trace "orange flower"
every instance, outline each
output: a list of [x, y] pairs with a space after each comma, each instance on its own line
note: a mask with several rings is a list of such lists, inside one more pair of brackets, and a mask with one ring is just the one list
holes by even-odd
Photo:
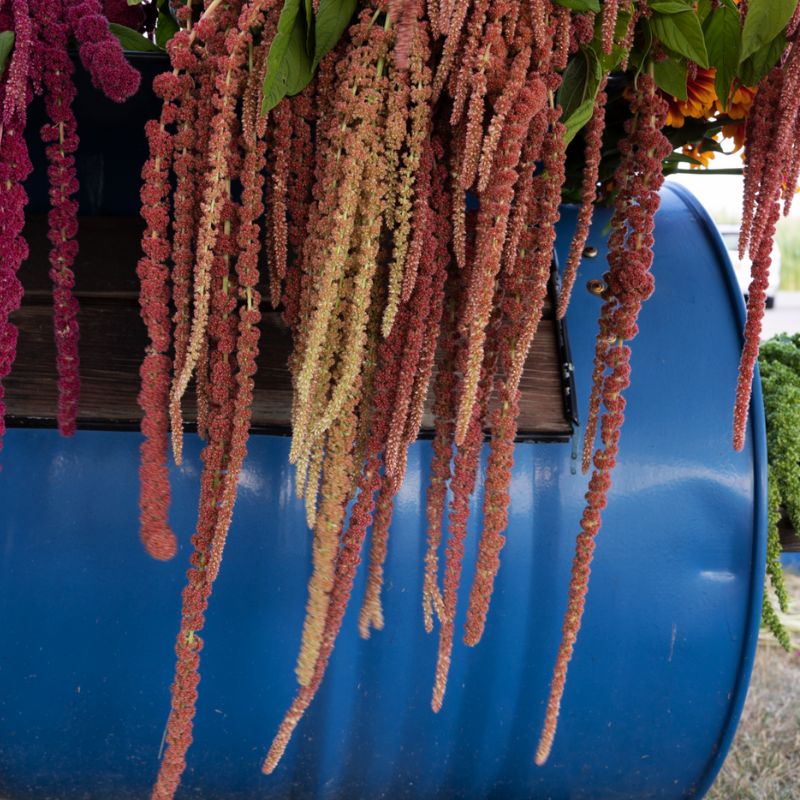
[[722, 128], [722, 134], [725, 139], [733, 139], [734, 145], [733, 153], [737, 152], [743, 147], [745, 138], [745, 124], [743, 121], [724, 125]]
[[743, 86], [739, 86], [734, 93], [727, 110], [723, 110], [719, 100], [716, 100], [717, 112], [724, 113], [730, 118], [736, 120], [742, 120], [748, 115], [754, 99], [757, 90], [753, 88]]
[[694, 76], [689, 78], [687, 85], [687, 100], [681, 100], [665, 95], [669, 105], [666, 124], [677, 129], [683, 126], [686, 117], [695, 118], [704, 118], [714, 114], [717, 100], [714, 83], [715, 79], [715, 69], [706, 69], [698, 67]]
[[690, 164], [690, 169], [695, 170], [708, 168], [710, 162], [715, 156], [714, 150], [702, 150], [702, 143], [684, 145], [682, 149], [683, 154], [693, 158], [700, 163], [694, 164]]
[[731, 119], [736, 121], [723, 126], [722, 134], [725, 138], [732, 139], [734, 143], [734, 152], [739, 151], [744, 146], [745, 132], [745, 120], [749, 113], [757, 90], [749, 87], [739, 86], [732, 96], [727, 112], [723, 110], [717, 100], [717, 109], [720, 113], [724, 113]]

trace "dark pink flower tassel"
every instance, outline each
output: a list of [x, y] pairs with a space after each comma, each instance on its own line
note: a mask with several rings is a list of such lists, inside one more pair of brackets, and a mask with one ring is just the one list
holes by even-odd
[[121, 45], [109, 30], [107, 18], [103, 15], [103, 7], [99, 0], [64, 0], [66, 17], [78, 43], [81, 62], [91, 76], [93, 84], [111, 99], [117, 102], [123, 102], [137, 91], [140, 81], [140, 73], [126, 61]]
[[22, 184], [32, 169], [23, 135], [23, 122], [16, 114], [3, 129], [3, 135], [0, 141], [0, 220], [0, 327], [0, 449], [5, 431], [5, 409], [3, 380], [8, 376], [16, 356], [17, 329], [9, 320], [10, 314], [19, 308], [24, 293], [17, 276], [17, 271], [28, 254], [28, 247], [22, 235], [24, 224], [24, 210], [28, 199]]
[[[41, 130], [42, 139], [46, 143], [51, 209], [48, 215], [51, 265], [50, 276], [53, 282], [54, 312], [54, 331], [56, 346], [59, 396], [57, 417], [60, 434], [67, 436], [75, 433], [80, 387], [78, 342], [79, 334], [77, 317], [79, 306], [72, 293], [74, 282], [73, 266], [78, 250], [76, 238], [78, 202], [72, 197], [78, 188], [74, 154], [78, 147], [77, 123], [71, 106], [76, 93], [72, 78], [74, 69], [67, 51], [69, 30], [61, 14], [54, 13], [41, 27], [40, 56], [42, 63], [46, 110], [50, 121]], [[52, 3], [59, 8], [62, 3]]]

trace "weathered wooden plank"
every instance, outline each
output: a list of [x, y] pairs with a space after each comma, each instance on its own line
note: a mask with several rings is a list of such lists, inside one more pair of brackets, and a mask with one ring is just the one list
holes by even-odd
[[[140, 418], [137, 396], [139, 388], [139, 369], [146, 342], [145, 333], [137, 305], [125, 295], [116, 297], [84, 295], [81, 300], [81, 391], [80, 420], [86, 423], [136, 423]], [[54, 418], [57, 394], [51, 308], [43, 293], [30, 296], [13, 318], [20, 331], [17, 360], [5, 385], [9, 418], [44, 421]], [[527, 363], [522, 385], [522, 399], [519, 431], [522, 438], [568, 437], [572, 429], [565, 416], [555, 324], [550, 318], [542, 322]], [[269, 430], [288, 429], [291, 403], [291, 381], [287, 363], [291, 348], [291, 336], [278, 313], [265, 313], [254, 397], [253, 426]], [[194, 398], [187, 397], [186, 418], [189, 423], [194, 419]], [[423, 423], [424, 431], [432, 427], [429, 396]]]

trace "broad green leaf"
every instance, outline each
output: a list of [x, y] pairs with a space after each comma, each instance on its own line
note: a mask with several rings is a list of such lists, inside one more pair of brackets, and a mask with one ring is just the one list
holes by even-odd
[[306, 27], [307, 31], [306, 38], [306, 49], [308, 53], [314, 53], [314, 16], [312, 0], [304, 0], [304, 7], [306, 19]]
[[156, 42], [160, 47], [164, 48], [180, 28], [179, 24], [169, 10], [162, 10], [158, 12], [155, 31], [155, 36]]
[[790, 19], [797, 4], [797, 0], [750, 0], [742, 32], [742, 39], [740, 57], [741, 62], [774, 40], [777, 35], [783, 31]]
[[686, 3], [679, 0], [650, 0], [649, 7], [654, 11], [665, 14], [670, 14], [683, 13], [692, 9]]
[[142, 1], [143, 0], [127, 0], [127, 5], [130, 6], [140, 5]]
[[701, 143], [701, 151], [708, 152], [724, 153], [724, 151], [720, 143], [714, 139], [708, 136], [704, 136]]
[[136, 52], [163, 52], [162, 49], [137, 31], [125, 26], [114, 23], [109, 23], [109, 28], [111, 32], [119, 41], [124, 50]]
[[742, 84], [752, 87], [756, 86], [760, 81], [778, 62], [787, 45], [785, 34], [780, 33], [774, 40], [754, 53], [738, 65], [738, 77]]
[[291, 41], [286, 53], [285, 62], [287, 75], [286, 88], [286, 94], [291, 96], [301, 92], [309, 83], [314, 73], [311, 59], [306, 48], [307, 34], [304, 15], [298, 15], [292, 34]]
[[712, 4], [711, 0], [699, 0], [697, 7], [697, 12], [701, 25], [705, 21], [709, 14], [712, 10]]
[[562, 109], [562, 120], [566, 123], [573, 113], [589, 99], [593, 104], [602, 75], [602, 71], [595, 53], [589, 48], [582, 47], [570, 61], [563, 74], [562, 83], [557, 96], [558, 103]]
[[687, 64], [685, 59], [668, 57], [654, 63], [654, 78], [658, 87], [671, 96], [683, 100], [687, 100]]
[[2, 77], [6, 69], [9, 57], [13, 49], [15, 38], [15, 32], [8, 30], [0, 32], [0, 78]]
[[314, 52], [312, 66], [314, 71], [321, 60], [336, 44], [353, 17], [357, 4], [356, 0], [321, 0], [314, 20]]
[[555, 0], [555, 4], [567, 8], [580, 12], [586, 12], [591, 11], [597, 13], [601, 11], [600, 3], [599, 0]]
[[663, 14], [654, 13], [651, 20], [651, 24], [654, 35], [668, 48], [689, 58], [705, 69], [709, 66], [708, 57], [701, 26], [698, 18], [693, 10], [686, 10], [680, 13]]
[[[300, 0], [285, 0], [278, 22], [276, 33], [270, 46], [267, 58], [267, 66], [262, 87], [262, 113], [269, 111], [285, 96], [289, 77], [286, 64], [288, 51], [293, 40], [292, 36], [299, 13], [300, 5]], [[302, 49], [305, 50], [305, 42]]]
[[575, 136], [588, 122], [592, 117], [594, 109], [594, 98], [587, 98], [581, 105], [574, 109], [570, 116], [562, 119], [565, 129], [565, 143], [568, 144]]
[[733, 80], [736, 75], [739, 58], [739, 52], [741, 40], [741, 31], [738, 11], [732, 3], [723, 2], [709, 14], [704, 25], [704, 33], [710, 64], [716, 68], [715, 86], [717, 96], [725, 109], [727, 107]]

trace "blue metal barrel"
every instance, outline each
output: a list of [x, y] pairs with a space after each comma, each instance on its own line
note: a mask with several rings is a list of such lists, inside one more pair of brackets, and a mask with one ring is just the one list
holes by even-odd
[[[568, 444], [520, 444], [517, 448], [508, 539], [484, 641], [475, 650], [457, 646], [443, 712], [429, 710], [437, 641], [423, 632], [420, 604], [430, 443], [413, 445], [391, 532], [385, 591], [387, 630], [363, 642], [356, 632], [362, 576], [322, 689], [273, 777], [261, 776], [259, 765], [295, 690], [293, 667], [300, 637], [311, 546], [300, 504], [294, 498], [286, 437], [259, 436], [252, 440], [231, 536], [209, 614], [195, 739], [180, 798], [681, 798], [702, 796], [715, 776], [733, 736], [748, 684], [760, 614], [765, 538], [765, 440], [760, 394], [756, 386], [745, 452], [731, 448], [731, 414], [742, 327], [742, 305], [721, 241], [708, 217], [684, 189], [668, 185], [656, 222], [655, 294], [641, 313], [641, 333], [633, 345], [633, 374], [622, 446], [593, 570], [588, 607], [570, 671], [554, 752], [545, 768], [534, 767], [533, 755], [559, 638], [573, 548], [586, 485]], [[180, 595], [197, 501], [199, 446], [189, 441], [186, 465], [174, 473], [174, 524], [184, 542], [178, 559], [163, 565], [144, 555], [137, 538], [138, 434], [88, 431], [64, 441], [54, 431], [17, 429], [7, 434], [0, 493], [0, 796], [9, 800], [145, 798], [154, 777], [168, 709]], [[599, 212], [590, 239], [600, 257], [585, 261], [568, 319], [581, 412], [585, 414], [599, 301], [582, 286], [604, 272], [606, 212]], [[563, 257], [574, 223], [574, 210], [565, 209], [557, 240]], [[470, 576], [479, 529], [472, 523], [465, 571]]]

